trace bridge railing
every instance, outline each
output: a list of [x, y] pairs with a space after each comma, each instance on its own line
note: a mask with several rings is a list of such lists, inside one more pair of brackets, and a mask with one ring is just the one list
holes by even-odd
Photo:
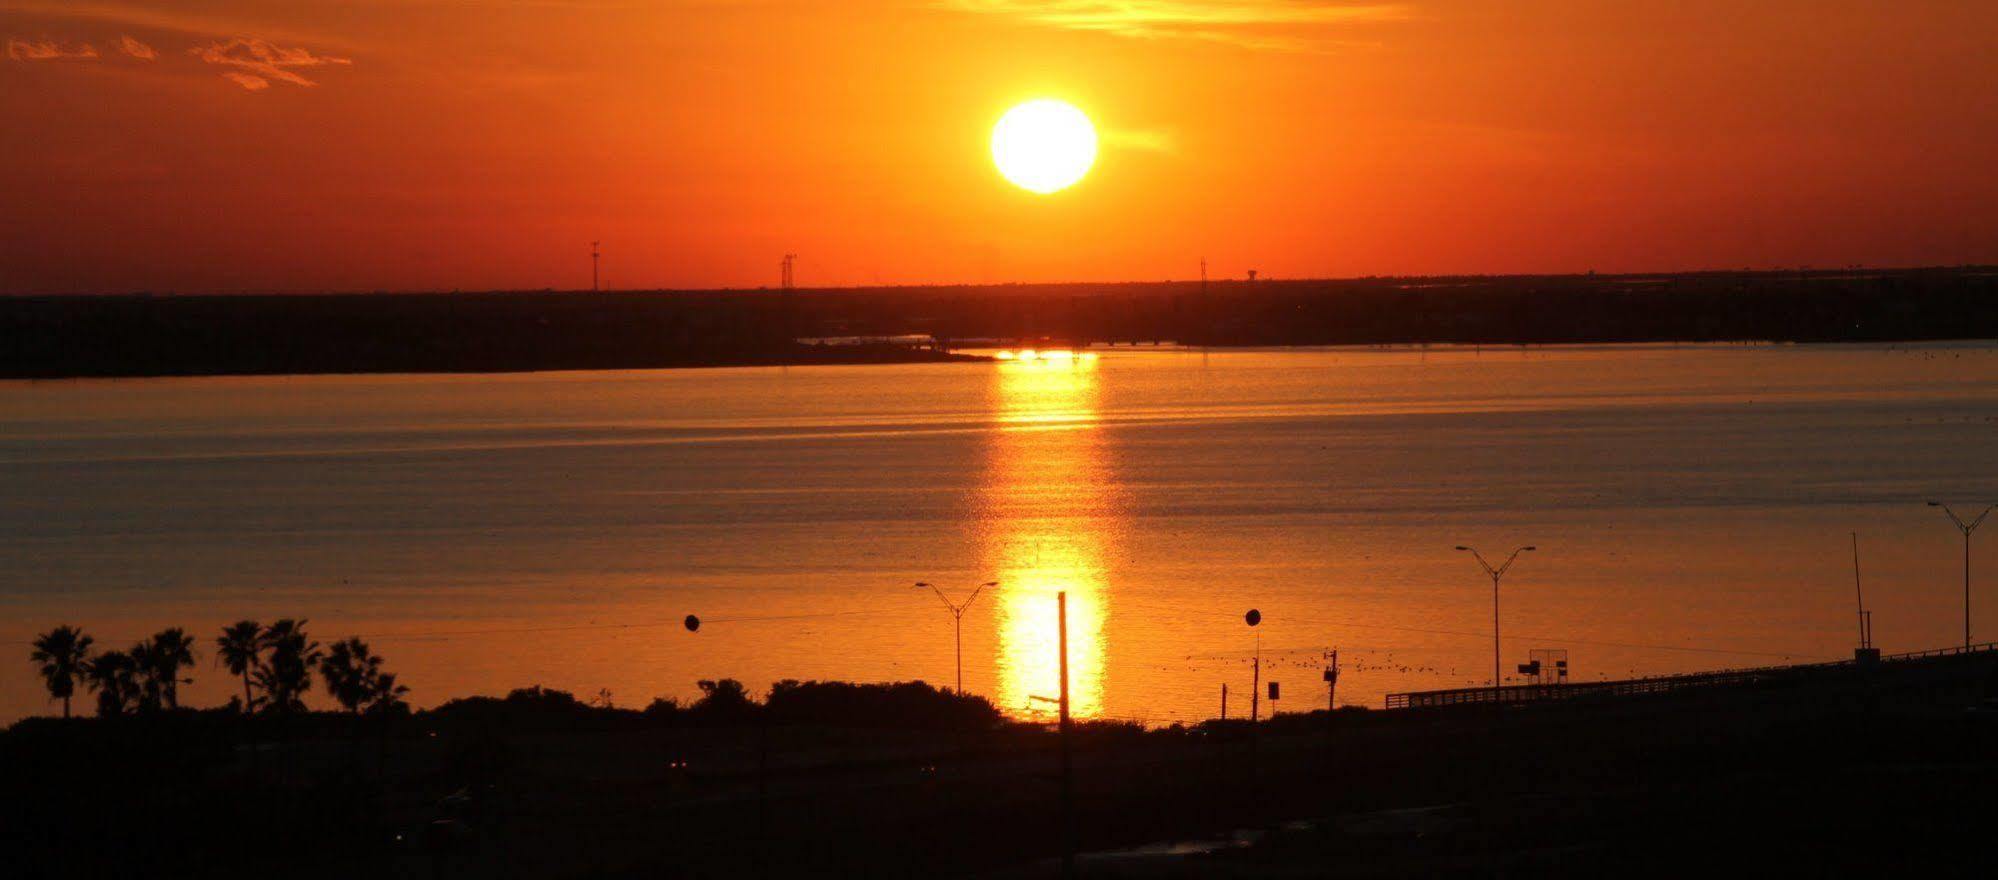
[[1889, 662], [1964, 654], [1982, 653], [1998, 650], [1998, 643], [1981, 643], [1967, 646], [1957, 646], [1888, 655], [1884, 655], [1880, 658], [1881, 662]]
[[[1807, 676], [1856, 667], [1853, 660], [1719, 670], [1632, 679], [1552, 685], [1514, 685], [1498, 687], [1478, 687], [1386, 694], [1386, 709], [1425, 708], [1472, 704], [1507, 704], [1665, 693], [1693, 688], [1760, 682]], [[1934, 649], [1883, 656], [1878, 662], [1889, 663], [1998, 651], [1998, 642]]]

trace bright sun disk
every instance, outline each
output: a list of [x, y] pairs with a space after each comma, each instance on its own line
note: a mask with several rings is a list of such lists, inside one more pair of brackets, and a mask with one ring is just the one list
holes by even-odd
[[1097, 134], [1087, 116], [1071, 104], [1051, 99], [1039, 99], [1023, 103], [1009, 110], [998, 122], [993, 130], [991, 148], [994, 161], [1001, 175], [1017, 186], [1039, 194], [1053, 193], [1072, 185], [1081, 179], [1093, 165], [1097, 152]]

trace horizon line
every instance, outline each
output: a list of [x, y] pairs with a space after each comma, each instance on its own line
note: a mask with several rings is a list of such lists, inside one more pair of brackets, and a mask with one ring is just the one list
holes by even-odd
[[1326, 284], [1422, 280], [1588, 279], [1608, 280], [1729, 275], [1778, 275], [1835, 276], [1871, 273], [1970, 272], [1998, 272], [1998, 263], [1975, 262], [1956, 264], [1877, 265], [1710, 268], [1624, 271], [1377, 274], [1356, 276], [1242, 277], [1097, 281], [923, 282], [784, 287], [766, 286], [585, 288], [531, 287], [505, 288], [216, 288], [189, 290], [138, 289], [64, 292], [38, 291], [0, 291], [1, 298], [173, 296], [191, 297], [254, 296], [408, 296], [527, 294], [571, 294], [580, 295], [639, 294], [822, 293], [946, 289], [993, 289], [1092, 286], [1110, 287], [1213, 284]]

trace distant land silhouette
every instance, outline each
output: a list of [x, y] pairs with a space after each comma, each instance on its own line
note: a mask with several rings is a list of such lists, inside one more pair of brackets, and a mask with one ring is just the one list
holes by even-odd
[[[1213, 346], [1426, 344], [1527, 344], [1731, 341], [1847, 342], [1998, 338], [1998, 267], [1711, 272], [1633, 275], [1380, 277], [1354, 279], [887, 287], [796, 290], [195, 295], [0, 296], [0, 378], [369, 372], [478, 372], [929, 361], [959, 358], [948, 349], [1017, 340], [1066, 344], [1175, 342]], [[936, 348], [888, 337], [935, 337]], [[848, 345], [801, 342], [839, 338]]]

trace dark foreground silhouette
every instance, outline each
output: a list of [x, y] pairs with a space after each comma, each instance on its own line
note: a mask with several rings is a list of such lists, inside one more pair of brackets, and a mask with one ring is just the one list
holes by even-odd
[[[1063, 847], [1055, 733], [1043, 726], [1006, 721], [984, 700], [917, 684], [782, 682], [760, 701], [727, 680], [704, 682], [699, 702], [627, 709], [538, 688], [451, 702], [432, 710], [293, 714], [171, 710], [98, 719], [26, 719], [0, 735], [0, 825], [16, 876], [85, 876], [143, 868], [148, 876], [463, 877], [1054, 876]], [[1602, 701], [1280, 716], [1253, 731], [1243, 721], [1149, 730], [1126, 724], [1080, 723], [1074, 732], [1075, 844], [1086, 853], [1249, 828], [1274, 829], [1253, 846], [1188, 857], [1082, 856], [1081, 876], [1574, 876], [1912, 874], [1988, 875], [1994, 863], [1981, 806], [1998, 782], [1998, 717], [1990, 712], [1994, 658], [1980, 653], [1769, 683]]]
[[[1932, 269], [1683, 273], [1654, 275], [1492, 276], [874, 288], [798, 291], [509, 292], [428, 294], [0, 297], [0, 377], [39, 377], [374, 372], [468, 372], [929, 361], [954, 358], [944, 351], [881, 339], [906, 335], [937, 338], [945, 348], [1041, 341], [1064, 344], [1175, 341], [1194, 345], [1491, 344], [1688, 341], [1881, 341], [1998, 338], [1998, 269], [1968, 267]], [[798, 339], [877, 339], [869, 345], [816, 345]]]

